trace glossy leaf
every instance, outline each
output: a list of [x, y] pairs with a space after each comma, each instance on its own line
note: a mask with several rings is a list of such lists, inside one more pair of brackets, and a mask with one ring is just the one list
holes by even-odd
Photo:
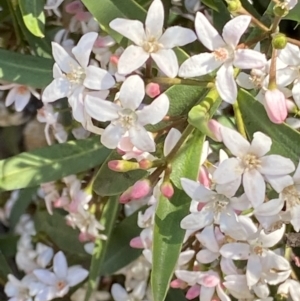
[[[89, 300], [94, 290], [96, 290], [98, 282], [97, 279], [102, 269], [102, 263], [104, 259], [107, 252], [107, 248], [111, 237], [111, 233], [113, 228], [120, 209], [120, 205], [118, 201], [118, 197], [111, 197], [105, 205], [104, 210], [101, 217], [100, 222], [105, 228], [105, 230], [103, 230], [103, 234], [107, 236], [107, 240], [102, 240], [104, 239], [99, 238], [95, 240], [95, 246], [93, 252], [90, 268], [86, 294], [85, 297], [85, 301]], [[112, 254], [108, 253], [109, 257]]]
[[175, 188], [174, 196], [169, 200], [163, 197], [160, 197], [156, 211], [153, 238], [153, 249], [151, 281], [152, 292], [154, 301], [161, 301], [165, 300], [169, 287], [170, 282], [181, 250], [183, 239], [186, 231], [180, 228], [180, 221], [188, 214], [190, 203], [190, 198], [186, 195], [184, 191]]
[[43, 183], [60, 179], [65, 176], [78, 173], [87, 170], [103, 163], [110, 151], [102, 146], [99, 141], [99, 137], [95, 137], [84, 140], [70, 141], [65, 143], [53, 145], [45, 148], [39, 149], [29, 152], [25, 152], [10, 158], [0, 161], [0, 189], [5, 190], [11, 190], [29, 187], [33, 187]]
[[21, 54], [6, 50], [0, 48], [0, 79], [5, 81], [10, 82], [27, 85], [36, 88], [45, 88], [53, 79], [52, 73], [52, 69], [54, 62], [50, 59]]
[[300, 2], [298, 2], [294, 8], [287, 14], [288, 15], [284, 17], [284, 19], [296, 21], [296, 22], [300, 23]]
[[35, 227], [37, 232], [40, 232], [40, 236], [46, 234], [46, 240], [48, 236], [50, 239], [50, 243], [52, 242], [61, 250], [68, 253], [83, 257], [88, 257], [89, 255], [85, 251], [82, 243], [78, 241], [79, 229], [74, 229], [66, 224], [66, 221], [64, 216], [56, 211], [53, 212], [53, 215], [51, 215], [46, 211], [39, 211], [35, 214], [34, 219]]
[[45, 25], [45, 20], [44, 7], [45, 1], [43, 0], [19, 0], [19, 4], [24, 22], [29, 31], [35, 36], [40, 37], [44, 37]]
[[21, 216], [21, 215], [25, 213], [27, 208], [32, 201], [33, 197], [36, 193], [38, 187], [32, 187], [20, 190], [18, 197], [11, 210], [11, 212], [9, 218], [9, 223], [11, 230], [13, 230], [18, 222]]
[[246, 130], [248, 135], [252, 138], [253, 134], [257, 131], [261, 131], [267, 135], [272, 139], [272, 145], [270, 153], [279, 154], [286, 157], [291, 159], [297, 165], [299, 161], [300, 153], [299, 143], [300, 141], [300, 133], [290, 127], [286, 124], [275, 124], [270, 121], [266, 113], [264, 108], [251, 94], [246, 91], [241, 89], [238, 95], [238, 101], [239, 105], [245, 125]]
[[137, 217], [139, 211], [143, 211], [146, 207], [142, 207], [134, 213], [127, 217], [118, 224], [113, 230], [110, 238], [108, 244], [105, 259], [103, 263], [101, 268], [100, 275], [110, 275], [118, 271], [125, 266], [129, 264], [141, 255], [142, 251], [141, 249], [137, 249], [131, 248], [129, 244], [131, 239], [139, 235], [141, 231], [137, 224]]
[[120, 194], [135, 183], [138, 180], [146, 176], [147, 172], [143, 170], [137, 170], [126, 172], [117, 172], [113, 171], [108, 168], [108, 162], [112, 160], [120, 160], [121, 156], [117, 154], [117, 151], [112, 151], [103, 164], [99, 170], [95, 178], [93, 185], [93, 189], [98, 195], [105, 196], [111, 196]]

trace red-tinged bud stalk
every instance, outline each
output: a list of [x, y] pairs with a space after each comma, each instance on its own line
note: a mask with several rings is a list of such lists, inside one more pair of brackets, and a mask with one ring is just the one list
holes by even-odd
[[151, 183], [148, 179], [138, 180], [132, 187], [130, 196], [132, 200], [133, 199], [140, 199], [145, 197], [149, 195], [152, 190]]
[[159, 84], [155, 83], [150, 83], [146, 85], [145, 91], [148, 96], [152, 98], [154, 98], [159, 95], [161, 94], [160, 88]]
[[118, 172], [125, 172], [133, 170], [140, 169], [140, 167], [138, 162], [132, 162], [124, 160], [113, 160], [108, 162], [108, 167], [112, 170]]

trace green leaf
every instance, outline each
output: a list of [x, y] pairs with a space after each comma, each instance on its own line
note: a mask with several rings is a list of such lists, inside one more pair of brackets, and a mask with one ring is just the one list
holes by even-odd
[[19, 239], [19, 236], [14, 234], [2, 234], [4, 235], [0, 235], [0, 250], [5, 257], [14, 257], [17, 251], [17, 243]]
[[45, 23], [44, 7], [45, 1], [41, 0], [19, 0], [19, 4], [24, 22], [29, 31], [34, 35], [38, 37], [44, 37]]
[[108, 168], [108, 162], [112, 160], [120, 160], [121, 156], [115, 151], [112, 151], [110, 155], [109, 155], [104, 163], [99, 170], [95, 178], [93, 185], [93, 189], [98, 195], [105, 196], [110, 196], [117, 195], [122, 193], [131, 186], [137, 181], [147, 175], [147, 171], [141, 170], [135, 170], [127, 172], [115, 172]]
[[300, 23], [300, 2], [298, 2], [295, 7], [291, 10], [289, 12], [284, 18], [284, 19], [296, 21], [296, 22]]
[[34, 216], [34, 220], [36, 231], [41, 233], [40, 235], [46, 234], [56, 246], [61, 250], [70, 254], [73, 254], [85, 258], [89, 256], [85, 251], [82, 243], [80, 243], [78, 239], [79, 231], [80, 230], [74, 229], [66, 224], [66, 221], [64, 216], [56, 211], [53, 212], [53, 215], [51, 215], [46, 211], [38, 211]]
[[28, 188], [20, 190], [19, 195], [17, 199], [12, 208], [9, 219], [9, 223], [11, 231], [15, 228], [16, 224], [18, 223], [21, 216], [21, 215], [25, 213], [27, 208], [32, 201], [33, 197], [36, 193], [38, 187], [30, 187], [32, 188]]
[[187, 301], [187, 300], [184, 293], [182, 289], [176, 289], [170, 288], [166, 297], [166, 301]]
[[141, 249], [137, 249], [131, 248], [129, 244], [131, 239], [139, 235], [142, 229], [138, 227], [137, 222], [138, 212], [144, 211], [145, 207], [142, 207], [132, 214], [120, 222], [114, 229], [109, 240], [106, 253], [105, 259], [103, 263], [101, 268], [100, 275], [111, 275], [115, 273], [125, 266], [129, 264], [141, 255], [142, 251]]
[[0, 252], [0, 272], [1, 278], [7, 279], [8, 274], [13, 274], [13, 273], [5, 257], [1, 251]]
[[52, 69], [54, 63], [53, 60], [49, 59], [16, 53], [6, 50], [0, 48], [0, 79], [5, 81], [17, 83], [27, 85], [36, 88], [44, 88], [53, 80]]
[[244, 122], [247, 133], [251, 138], [256, 131], [260, 131], [264, 133], [269, 136], [272, 140], [272, 145], [270, 153], [277, 154], [284, 156], [291, 159], [296, 165], [298, 164], [300, 155], [300, 150], [299, 146], [300, 140], [300, 133], [290, 127], [286, 124], [275, 124], [270, 121], [266, 113], [264, 108], [251, 94], [246, 91], [241, 89], [238, 94], [238, 101]]
[[83, 3], [96, 19], [104, 30], [111, 36], [114, 38], [117, 43], [121, 42], [123, 38], [120, 34], [116, 32], [109, 27], [109, 23], [116, 18], [125, 18], [139, 20], [144, 23], [146, 16], [146, 11], [138, 4], [132, 0], [101, 0], [101, 6], [97, 1], [91, 0], [82, 0]]
[[169, 200], [163, 197], [160, 197], [156, 211], [153, 238], [153, 261], [151, 279], [152, 292], [154, 301], [161, 301], [165, 300], [169, 288], [169, 284], [171, 280], [182, 246], [182, 242], [186, 231], [180, 228], [180, 221], [188, 214], [190, 203], [190, 198], [182, 191], [175, 188], [174, 196]]
[[[87, 301], [90, 299], [92, 292], [96, 289], [98, 284], [97, 279], [102, 269], [102, 263], [104, 259], [107, 252], [107, 248], [111, 237], [111, 233], [120, 209], [120, 205], [118, 201], [118, 197], [115, 196], [109, 199], [105, 205], [103, 213], [101, 217], [100, 222], [105, 228], [103, 234], [107, 236], [107, 240], [99, 239], [101, 238], [96, 239], [94, 248], [89, 272], [89, 276], [86, 294], [84, 300]], [[112, 254], [108, 253], [109, 257]]]
[[0, 189], [5, 190], [11, 190], [29, 187], [33, 187], [46, 182], [58, 180], [65, 176], [78, 173], [87, 170], [103, 163], [110, 151], [101, 145], [99, 141], [99, 137], [95, 137], [84, 140], [70, 141], [65, 143], [52, 145], [46, 148], [39, 149], [29, 152], [22, 153], [13, 157], [0, 161]]

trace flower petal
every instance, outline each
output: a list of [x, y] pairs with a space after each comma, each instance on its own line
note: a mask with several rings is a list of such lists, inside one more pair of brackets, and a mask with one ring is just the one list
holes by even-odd
[[233, 65], [241, 69], [253, 69], [257, 68], [257, 69], [265, 67], [266, 63], [267, 63], [265, 55], [256, 51], [249, 49], [239, 49], [235, 51], [235, 52]]
[[67, 52], [64, 48], [57, 43], [55, 42], [53, 42], [51, 43], [52, 47], [52, 54], [56, 62], [61, 70], [66, 73], [70, 73], [73, 69], [79, 67], [79, 65]]
[[225, 184], [236, 180], [241, 177], [241, 175], [243, 172], [243, 168], [242, 168], [239, 160], [235, 158], [231, 158], [226, 160], [221, 163], [213, 174], [213, 181], [218, 184]]
[[260, 163], [261, 167], [257, 169], [263, 174], [275, 176], [284, 175], [288, 174], [294, 171], [295, 169], [294, 163], [289, 159], [279, 155], [269, 155], [264, 157], [260, 158], [261, 164]]
[[90, 89], [95, 90], [106, 90], [111, 88], [115, 83], [115, 81], [111, 74], [107, 71], [103, 69], [91, 65], [86, 68], [86, 76], [84, 82], [83, 81], [84, 86]]
[[243, 184], [244, 190], [249, 200], [254, 208], [255, 208], [260, 205], [264, 202], [266, 185], [264, 180], [261, 174], [255, 169], [248, 171], [244, 173], [243, 178]]
[[137, 109], [143, 100], [145, 95], [145, 86], [143, 81], [140, 76], [136, 75], [132, 75], [125, 80], [120, 89], [119, 99], [121, 103], [123, 108], [128, 108], [134, 111]]
[[120, 126], [109, 124], [105, 129], [102, 135], [101, 136], [101, 143], [105, 146], [110, 149], [115, 149], [117, 146], [122, 137], [125, 133], [125, 130]]
[[146, 61], [149, 57], [149, 54], [144, 51], [142, 47], [132, 45], [128, 47], [127, 47], [119, 59], [118, 64], [118, 72], [123, 75], [129, 74], [130, 73], [136, 70], [142, 66]]
[[67, 280], [70, 287], [72, 287], [80, 283], [81, 282], [88, 276], [89, 272], [85, 269], [80, 266], [73, 266], [68, 269], [68, 271]]
[[114, 30], [122, 35], [132, 41], [137, 45], [141, 45], [141, 44], [145, 37], [144, 27], [142, 23], [140, 21], [134, 20], [129, 20], [121, 18], [117, 18], [110, 22], [109, 26]]
[[33, 274], [37, 277], [40, 282], [41, 280], [41, 282], [51, 286], [55, 285], [57, 279], [54, 273], [49, 271], [45, 269], [35, 269], [33, 272]]
[[214, 226], [213, 224], [205, 227], [200, 233], [196, 234], [197, 241], [198, 240], [201, 244], [201, 245], [208, 249], [213, 253], [218, 253], [219, 251], [219, 245], [216, 239], [214, 228]]
[[225, 244], [221, 247], [220, 251], [221, 255], [227, 258], [235, 260], [246, 260], [249, 258], [250, 254], [250, 245], [249, 245], [246, 243], [234, 242], [236, 243], [231, 243]]
[[237, 46], [239, 41], [241, 37], [248, 27], [251, 21], [251, 17], [246, 15], [242, 15], [236, 17], [232, 19], [224, 25], [222, 36], [225, 42], [233, 48]]
[[187, 178], [181, 178], [181, 185], [183, 189], [189, 197], [193, 199], [195, 196], [195, 192], [198, 187], [200, 187], [200, 184], [198, 182], [191, 180]]
[[139, 150], [149, 152], [154, 152], [155, 150], [155, 143], [153, 138], [152, 135], [149, 135], [143, 126], [139, 125], [135, 125], [129, 129], [129, 137], [131, 141], [131, 143], [139, 149]]
[[118, 118], [119, 116], [118, 111], [119, 113], [120, 108], [119, 106], [109, 101], [105, 100], [89, 95], [88, 94], [85, 98], [85, 108], [87, 113], [96, 120], [104, 122], [114, 120]]
[[284, 49], [280, 50], [279, 53], [278, 58], [283, 62], [288, 65], [294, 66], [295, 64], [296, 66], [300, 64], [300, 52], [299, 47], [288, 42]]
[[230, 64], [223, 64], [217, 73], [216, 80], [216, 87], [219, 94], [222, 99], [227, 102], [231, 104], [232, 104], [236, 101], [237, 95], [237, 86], [234, 77], [234, 73], [233, 66]]
[[166, 115], [168, 113], [169, 107], [169, 99], [167, 95], [163, 93], [153, 101], [150, 105], [146, 106], [141, 110], [136, 112], [140, 124], [143, 125], [152, 124], [152, 125], [156, 124], [162, 120]]
[[180, 139], [181, 135], [180, 131], [172, 127], [168, 134], [165, 140], [164, 145], [164, 152], [163, 150], [164, 156], [167, 156], [171, 151], [174, 147], [178, 141]]
[[296, 81], [295, 81], [292, 89], [292, 93], [294, 100], [296, 103], [299, 109], [300, 107], [300, 81], [298, 80]]
[[48, 102], [52, 102], [54, 101], [68, 96], [71, 87], [69, 81], [63, 78], [59, 78], [55, 79], [47, 86], [43, 92], [42, 97], [42, 101], [47, 103]]
[[278, 214], [282, 209], [284, 204], [284, 201], [281, 199], [273, 199], [269, 201], [262, 204], [254, 209], [254, 214], [257, 215], [255, 214], [262, 216], [270, 216]]
[[251, 287], [256, 284], [259, 280], [261, 276], [262, 272], [262, 266], [260, 261], [260, 257], [257, 255], [251, 255], [248, 260], [247, 267], [246, 275], [247, 281], [248, 286]]
[[23, 93], [22, 94], [18, 93], [15, 94], [15, 109], [17, 112], [21, 112], [29, 102], [31, 97], [31, 94], [29, 90], [28, 90]]
[[257, 157], [261, 157], [271, 150], [272, 141], [271, 138], [266, 135], [265, 134], [260, 132], [255, 132], [257, 133], [254, 133], [252, 142], [248, 152], [253, 154], [257, 156]]
[[214, 253], [207, 249], [201, 249], [197, 254], [196, 258], [200, 263], [205, 264], [211, 263], [217, 259], [220, 255], [219, 253]]
[[195, 55], [189, 58], [183, 63], [179, 69], [179, 76], [182, 77], [187, 78], [205, 75], [220, 67], [222, 63], [221, 61], [217, 61], [213, 53], [202, 53], [198, 55]]
[[65, 256], [62, 251], [60, 251], [54, 256], [53, 261], [53, 270], [59, 279], [64, 279], [67, 277], [68, 269], [67, 261]]
[[195, 20], [195, 28], [198, 38], [203, 45], [208, 49], [212, 51], [219, 48], [226, 46], [226, 45], [222, 38], [217, 31], [211, 24], [208, 20], [204, 15], [203, 13], [199, 12], [197, 12]]
[[202, 211], [195, 213], [190, 214], [181, 220], [180, 226], [182, 229], [189, 230], [197, 230], [201, 229], [205, 227], [213, 222], [214, 215], [212, 211], [210, 210], [202, 210]]
[[197, 38], [194, 32], [190, 29], [181, 27], [182, 26], [173, 26], [166, 29], [159, 41], [164, 47], [170, 49], [176, 47], [180, 47], [190, 43], [196, 40]]
[[72, 50], [72, 52], [79, 63], [83, 68], [87, 68], [90, 59], [90, 55], [94, 44], [98, 36], [98, 33], [94, 32], [90, 32], [85, 34], [80, 38], [80, 39], [77, 45]]
[[164, 19], [164, 8], [162, 3], [161, 0], [154, 0], [151, 4], [148, 10], [147, 15], [145, 22], [146, 34], [150, 36], [154, 36], [154, 37], [158, 38], [161, 36], [163, 27]]
[[179, 66], [178, 65], [178, 61], [175, 52], [171, 49], [160, 49], [160, 50], [156, 52], [151, 54], [152, 59], [154, 60], [158, 67], [167, 77], [172, 78], [176, 77], [178, 73]]

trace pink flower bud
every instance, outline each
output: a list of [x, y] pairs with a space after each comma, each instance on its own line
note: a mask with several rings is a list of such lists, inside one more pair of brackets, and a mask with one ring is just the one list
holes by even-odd
[[160, 94], [161, 93], [159, 84], [155, 83], [151, 83], [147, 84], [145, 89], [146, 93], [149, 97], [154, 98]]
[[267, 90], [265, 94], [264, 105], [265, 108], [269, 118], [273, 123], [279, 124], [284, 122], [286, 118], [288, 113], [287, 110], [286, 99], [283, 93], [277, 89], [273, 89], [275, 90]]
[[131, 201], [131, 195], [132, 187], [130, 187], [120, 196], [119, 201], [120, 203], [125, 204]]
[[135, 170], [140, 168], [139, 163], [135, 162], [132, 162], [124, 160], [113, 160], [108, 162], [108, 167], [112, 170], [118, 172], [126, 172], [131, 170]]
[[78, 1], [73, 1], [66, 5], [65, 7], [65, 11], [70, 14], [75, 14], [79, 12], [83, 11], [83, 7], [84, 7], [81, 1], [77, 0]]
[[211, 184], [211, 181], [209, 177], [209, 173], [207, 169], [203, 166], [201, 166], [200, 169], [198, 177], [199, 182], [207, 188], [209, 188]]
[[211, 134], [211, 138], [218, 142], [222, 142], [222, 138], [220, 128], [221, 130], [222, 125], [217, 121], [213, 119], [212, 119], [210, 120], [209, 120], [207, 125], [209, 130], [210, 130]]
[[132, 239], [131, 238], [130, 245], [133, 248], [140, 249], [144, 249], [144, 246], [142, 241], [140, 237], [138, 237], [140, 236], [136, 237]]
[[169, 181], [167, 181], [163, 183], [162, 184], [160, 187], [160, 190], [163, 196], [169, 199], [173, 196], [174, 192], [174, 189], [172, 185]]
[[110, 63], [114, 64], [112, 65], [117, 65], [119, 60], [119, 56], [115, 55], [111, 55], [110, 59]]
[[171, 280], [170, 287], [173, 288], [178, 288], [183, 289], [187, 286], [185, 282], [180, 279], [176, 279], [172, 281]]
[[145, 179], [143, 180], [138, 181], [133, 185], [131, 193], [131, 198], [134, 199], [138, 199], [142, 198], [146, 196], [150, 193], [151, 189], [151, 185], [149, 180]]
[[146, 170], [150, 169], [153, 165], [153, 162], [147, 159], [141, 159], [143, 160], [139, 161], [139, 167], [142, 169]]
[[75, 19], [81, 22], [85, 22], [89, 21], [92, 16], [90, 12], [85, 11], [81, 11], [77, 13], [76, 12]]
[[191, 287], [190, 287], [187, 292], [186, 294], [186, 298], [189, 300], [191, 300], [199, 296], [200, 294], [200, 287], [199, 285], [195, 285]]
[[81, 242], [94, 241], [95, 237], [94, 237], [88, 233], [86, 232], [80, 232], [79, 236], [78, 237], [79, 241]]

